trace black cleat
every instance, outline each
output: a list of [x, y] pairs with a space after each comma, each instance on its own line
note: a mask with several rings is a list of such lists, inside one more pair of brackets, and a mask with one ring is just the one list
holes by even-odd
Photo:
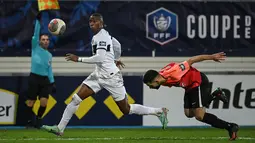
[[228, 103], [229, 101], [226, 95], [225, 94], [224, 90], [223, 92], [221, 88], [217, 88], [211, 95], [213, 96], [213, 99], [217, 99], [222, 101], [224, 103]]
[[232, 125], [231, 123], [231, 128], [228, 130], [229, 134], [229, 138], [230, 136], [229, 140], [231, 141], [236, 140], [237, 136], [237, 133], [239, 129], [239, 126], [238, 125], [233, 123]]

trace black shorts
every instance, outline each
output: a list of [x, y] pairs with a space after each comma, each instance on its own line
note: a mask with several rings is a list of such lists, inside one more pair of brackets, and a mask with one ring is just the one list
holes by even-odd
[[28, 84], [28, 90], [27, 97], [28, 95], [27, 99], [32, 100], [36, 100], [38, 96], [39, 98], [39, 99], [43, 97], [45, 98], [49, 98], [49, 94], [51, 94], [52, 88], [52, 87], [49, 80], [47, 76], [42, 76], [32, 73], [30, 73]]
[[208, 102], [209, 98], [210, 100], [211, 92], [211, 88], [210, 83], [207, 77], [204, 73], [200, 73], [202, 82], [200, 86], [193, 88], [187, 91], [185, 91], [184, 100], [184, 108], [188, 109], [193, 108], [207, 107], [207, 109], [209, 105]]

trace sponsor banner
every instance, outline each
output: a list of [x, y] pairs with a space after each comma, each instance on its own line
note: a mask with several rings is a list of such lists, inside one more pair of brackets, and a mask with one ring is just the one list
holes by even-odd
[[[142, 126], [142, 116], [134, 115], [125, 116], [118, 108], [111, 95], [107, 90], [103, 90], [96, 94], [86, 99], [81, 103], [78, 109], [70, 121], [69, 125], [102, 126]], [[27, 93], [26, 91], [27, 87], [28, 77], [8, 77], [0, 77], [0, 120], [0, 125], [5, 123], [22, 126], [26, 124], [26, 113], [25, 102]], [[45, 124], [52, 125], [57, 124], [60, 120], [62, 116], [64, 110], [67, 104], [71, 101], [71, 97], [79, 90], [79, 86], [86, 77], [80, 76], [56, 76], [55, 80], [57, 88], [57, 94], [50, 95], [47, 106], [46, 111], [43, 116], [43, 123]], [[141, 81], [141, 77], [137, 76], [126, 76], [124, 78], [127, 95], [129, 103], [133, 103], [142, 104], [143, 99], [142, 92], [143, 86]], [[39, 100], [37, 100], [33, 108], [34, 113], [36, 114], [40, 106]], [[17, 96], [19, 96], [18, 102], [16, 107]], [[17, 115], [16, 112], [16, 108], [17, 107]]]
[[[53, 56], [62, 56], [69, 52], [81, 54], [86, 57], [92, 53], [90, 42], [93, 35], [89, 27], [88, 19], [92, 13], [97, 12], [103, 15], [106, 26], [106, 30], [120, 42], [122, 46], [123, 56], [152, 56], [153, 49], [156, 56], [191, 56], [203, 53], [211, 53], [221, 51], [227, 52], [228, 56], [255, 56], [254, 42], [255, 34], [255, 29], [253, 12], [254, 2], [180, 2], [175, 2], [151, 1], [143, 3], [118, 1], [113, 2], [109, 1], [59, 1], [60, 10], [50, 10], [42, 11], [41, 18], [41, 29], [42, 33], [48, 33], [48, 23], [53, 18], [60, 18], [64, 20], [67, 26], [65, 33], [61, 36], [52, 36], [50, 39], [51, 43], [49, 49], [53, 54]], [[1, 11], [0, 22], [0, 56], [31, 56], [31, 40], [34, 28], [35, 17], [38, 12], [38, 6], [37, 1], [30, 0], [26, 1], [12, 2], [15, 0], [8, 0], [3, 3], [4, 10]]]
[[[230, 99], [230, 103], [224, 104], [221, 102], [212, 102], [207, 112], [212, 113], [224, 120], [231, 122], [235, 122], [240, 125], [251, 126], [255, 126], [255, 87], [254, 83], [255, 79], [255, 75], [208, 75], [209, 80], [212, 82], [212, 91], [218, 87], [222, 87], [226, 94]], [[207, 126], [206, 124], [199, 122], [194, 118], [187, 118], [184, 113], [183, 103], [184, 90], [180, 88], [175, 87], [171, 88], [166, 87], [162, 87], [158, 90], [153, 90], [144, 85], [144, 105], [158, 107], [166, 107], [170, 109], [168, 116], [169, 120], [169, 126]], [[159, 126], [160, 124], [157, 118], [143, 116], [143, 125], [148, 126]]]
[[16, 93], [3, 89], [0, 88], [0, 125], [14, 125], [16, 122], [16, 115], [17, 107], [18, 95]]

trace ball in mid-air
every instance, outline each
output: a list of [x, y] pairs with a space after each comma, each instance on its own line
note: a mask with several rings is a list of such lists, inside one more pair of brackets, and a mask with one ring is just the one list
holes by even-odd
[[54, 18], [56, 19], [52, 19], [48, 25], [48, 29], [51, 34], [57, 36], [63, 35], [66, 29], [66, 25], [64, 21], [62, 19]]

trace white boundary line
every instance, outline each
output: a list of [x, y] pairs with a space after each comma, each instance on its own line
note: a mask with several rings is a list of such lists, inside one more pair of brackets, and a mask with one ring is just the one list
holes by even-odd
[[[16, 139], [10, 138], [11, 139], [5, 138], [1, 138], [0, 141], [11, 141], [15, 140], [24, 141], [30, 141], [28, 140], [35, 141], [51, 141], [55, 140], [72, 141], [78, 141], [82, 140], [86, 141], [91, 140], [228, 140], [228, 138], [226, 137], [110, 137], [106, 138], [20, 138]], [[251, 137], [238, 137], [237, 140], [255, 140], [255, 138]]]

